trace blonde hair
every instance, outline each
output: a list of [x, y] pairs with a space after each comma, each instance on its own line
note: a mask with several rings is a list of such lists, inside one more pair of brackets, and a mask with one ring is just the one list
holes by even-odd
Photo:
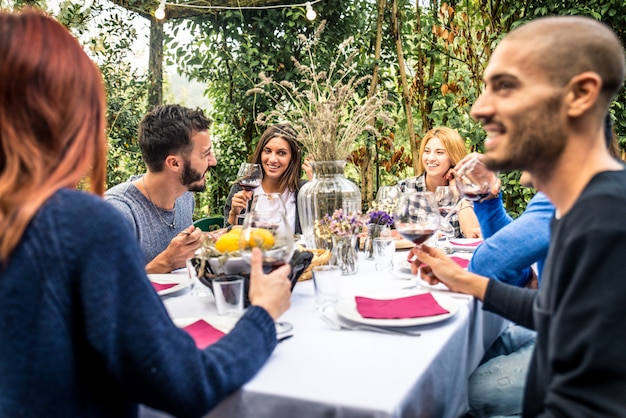
[[0, 83], [0, 145], [2, 152], [0, 163], [0, 261], [6, 267], [10, 255], [21, 239], [30, 221], [48, 198], [61, 188], [76, 188], [86, 174], [90, 173], [89, 186], [91, 191], [102, 196], [104, 192], [106, 173], [105, 97], [101, 74], [96, 65], [91, 61], [75, 38], [59, 23], [40, 12], [28, 8], [19, 13], [0, 12]]
[[421, 142], [419, 152], [418, 171], [417, 175], [421, 175], [424, 171], [424, 167], [422, 157], [425, 148], [430, 140], [436, 137], [441, 141], [453, 167], [468, 153], [463, 139], [456, 130], [446, 127], [434, 127], [425, 134]]

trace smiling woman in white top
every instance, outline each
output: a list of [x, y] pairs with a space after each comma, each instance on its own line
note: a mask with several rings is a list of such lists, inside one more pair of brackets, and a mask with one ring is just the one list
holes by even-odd
[[295, 233], [301, 233], [301, 229], [297, 209], [297, 195], [302, 185], [305, 181], [301, 179], [302, 161], [300, 146], [297, 140], [297, 134], [289, 125], [283, 124], [271, 125], [264, 131], [250, 160], [251, 163], [261, 164], [263, 174], [263, 179], [261, 185], [251, 191], [245, 191], [238, 183], [232, 186], [224, 208], [225, 226], [233, 225], [244, 221], [237, 216], [247, 208], [248, 202], [255, 194], [272, 193], [281, 193], [287, 212], [287, 219]]

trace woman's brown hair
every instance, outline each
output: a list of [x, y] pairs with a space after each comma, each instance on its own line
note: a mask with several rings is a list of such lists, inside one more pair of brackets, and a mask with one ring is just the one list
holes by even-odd
[[19, 242], [32, 218], [49, 197], [62, 188], [76, 188], [85, 175], [89, 175], [89, 187], [92, 192], [100, 195], [104, 194], [106, 170], [105, 99], [101, 73], [68, 30], [51, 18], [33, 9], [27, 9], [20, 13], [0, 12], [0, 107], [0, 231], [0, 263], [6, 266], [10, 255]]

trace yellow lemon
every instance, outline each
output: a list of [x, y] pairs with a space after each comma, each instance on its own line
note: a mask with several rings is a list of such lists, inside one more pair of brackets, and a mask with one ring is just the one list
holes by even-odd
[[271, 249], [274, 245], [275, 239], [271, 231], [261, 228], [256, 228], [250, 232], [248, 243], [251, 247], [259, 247], [263, 249]]
[[231, 232], [224, 234], [219, 237], [215, 243], [215, 248], [222, 253], [233, 252], [239, 250], [239, 234]]

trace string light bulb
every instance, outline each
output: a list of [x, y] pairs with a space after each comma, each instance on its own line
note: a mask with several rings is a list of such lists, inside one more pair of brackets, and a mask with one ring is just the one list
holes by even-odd
[[311, 3], [307, 2], [306, 5], [306, 18], [311, 21], [315, 20], [315, 19], [317, 15], [315, 11], [312, 7]]
[[161, 0], [158, 7], [155, 11], [154, 15], [156, 19], [161, 20], [163, 20], [165, 17], [165, 0]]

